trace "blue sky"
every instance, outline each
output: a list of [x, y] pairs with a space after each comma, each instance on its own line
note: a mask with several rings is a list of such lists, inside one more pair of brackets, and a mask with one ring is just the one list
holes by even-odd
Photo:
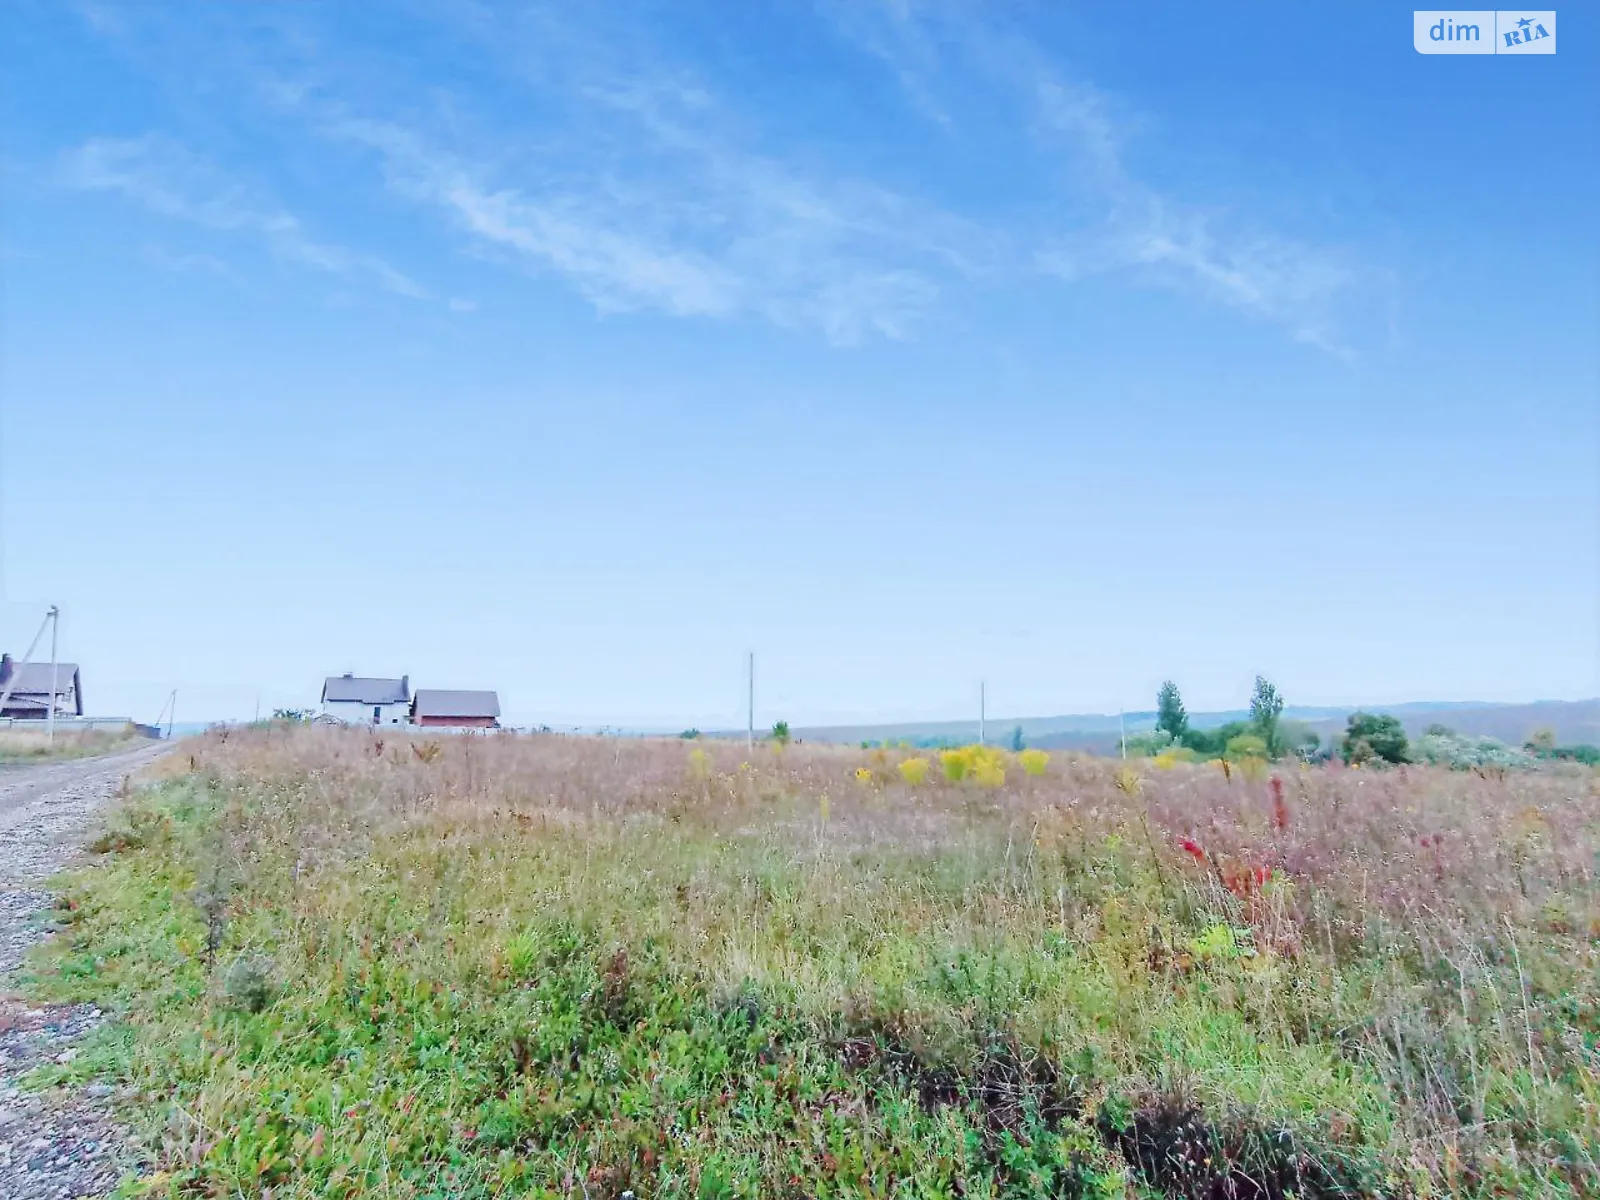
[[807, 722], [962, 716], [987, 678], [991, 713], [1016, 715], [1148, 707], [1162, 678], [1178, 679], [1193, 709], [1238, 706], [1260, 671], [1297, 704], [1594, 696], [1597, 688], [1597, 26], [1585, 10], [1563, 9], [1555, 57], [1422, 57], [1412, 50], [1411, 11], [1386, 5], [959, 5], [907, 0], [607, 4], [19, 3], [4, 11], [0, 339], [5, 644], [25, 646], [45, 602], [62, 605], [62, 654], [81, 661], [91, 709], [149, 719], [176, 687], [181, 717], [226, 718], [313, 700], [326, 672], [408, 673], [422, 685], [497, 687], [513, 720], [709, 727], [742, 722], [744, 652], [758, 652], [758, 719]]

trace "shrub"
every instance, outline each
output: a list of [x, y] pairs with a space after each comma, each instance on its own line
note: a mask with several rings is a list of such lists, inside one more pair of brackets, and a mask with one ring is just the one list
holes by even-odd
[[1359, 711], [1349, 716], [1343, 745], [1347, 761], [1358, 762], [1376, 758], [1391, 763], [1403, 763], [1408, 761], [1407, 738], [1399, 719], [1390, 714], [1373, 714]]
[[1188, 728], [1181, 740], [1181, 744], [1203, 758], [1215, 758], [1223, 755], [1229, 740], [1242, 734], [1255, 732], [1246, 721], [1232, 721], [1209, 730]]
[[1024, 749], [1019, 756], [1020, 764], [1027, 775], [1036, 777], [1045, 775], [1050, 757], [1047, 752], [1037, 749]]
[[903, 781], [909, 786], [915, 787], [924, 783], [927, 777], [929, 768], [929, 759], [922, 757], [910, 757], [898, 763], [898, 771]]
[[946, 780], [952, 782], [959, 782], [966, 778], [971, 768], [971, 754], [967, 748], [944, 749], [939, 752], [939, 758]]
[[998, 788], [1005, 784], [1005, 761], [1000, 751], [987, 747], [976, 747], [971, 762], [971, 776], [978, 785], [985, 788]]
[[1525, 768], [1533, 765], [1532, 757], [1493, 738], [1463, 736], [1446, 729], [1442, 732], [1428, 732], [1418, 739], [1411, 755], [1415, 760], [1462, 770], [1488, 766], [1504, 768]]
[[1135, 735], [1126, 739], [1126, 747], [1129, 756], [1149, 757], [1161, 752], [1173, 744], [1173, 737], [1164, 730], [1157, 730], [1152, 732]]
[[1250, 758], [1265, 759], [1268, 754], [1268, 743], [1264, 737], [1254, 734], [1240, 734], [1229, 739], [1225, 748], [1225, 757], [1231, 761], [1239, 761]]
[[223, 995], [231, 1006], [252, 1014], [257, 1014], [265, 1010], [273, 998], [275, 964], [269, 956], [248, 953], [237, 958], [228, 967], [223, 978]]

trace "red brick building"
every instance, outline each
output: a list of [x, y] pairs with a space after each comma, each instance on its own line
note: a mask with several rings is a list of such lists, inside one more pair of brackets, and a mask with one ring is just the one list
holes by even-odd
[[412, 724], [428, 727], [498, 728], [500, 709], [496, 692], [476, 690], [418, 689], [414, 694], [411, 710]]

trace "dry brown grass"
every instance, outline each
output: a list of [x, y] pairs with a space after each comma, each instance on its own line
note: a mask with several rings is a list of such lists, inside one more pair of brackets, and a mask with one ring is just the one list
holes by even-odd
[[[454, 1130], [499, 1122], [504, 1092], [466, 1085], [497, 1054], [537, 1065], [544, 1024], [516, 1025], [527, 963], [590, 972], [572, 995], [602, 997], [579, 1037], [640, 1058], [639, 1074], [607, 1075], [600, 1104], [656, 1113], [661, 1141], [643, 1158], [606, 1125], [509, 1125], [544, 1148], [524, 1164], [531, 1189], [564, 1153], [609, 1162], [644, 1195], [676, 1195], [672, 1163], [722, 1162], [753, 1186], [793, 1171], [795, 1129], [851, 1111], [847, 1126], [896, 1162], [921, 1162], [928, 1136], [883, 1126], [903, 1086], [934, 1114], [950, 1103], [975, 1105], [983, 1155], [947, 1177], [975, 1193], [1035, 1177], [1006, 1160], [1006, 1136], [1035, 1149], [1087, 1135], [1103, 1138], [1100, 1187], [1124, 1170], [1175, 1196], [1257, 1180], [1260, 1194], [1340, 1195], [1351, 1188], [1423, 1193], [1575, 1195], [1599, 1190], [1600, 1092], [1600, 774], [1570, 765], [1517, 774], [1295, 767], [1245, 772], [1058, 757], [1037, 777], [1010, 763], [1001, 786], [901, 779], [898, 754], [814, 746], [745, 750], [739, 743], [512, 736], [445, 738], [282, 726], [212, 735], [193, 744], [193, 774], [213, 801], [203, 838], [178, 837], [159, 810], [133, 833], [126, 886], [188, 873], [205, 897], [202, 960], [271, 953], [290, 992], [250, 1021], [395, 1044], [388, 1067], [420, 1092], [432, 1077], [405, 1052], [432, 1015], [369, 1027], [368, 1002], [348, 1007], [349, 981], [378, 971], [390, 989], [447, 987], [455, 1005], [451, 1091], [438, 1113], [390, 1113], [349, 1137], [386, 1136], [431, 1163]], [[721, 1014], [729, 1004], [782, 1015], [784, 1045], [817, 1045], [835, 1098], [754, 1129], [656, 1112], [657, 1044], [680, 1034], [637, 1019], [637, 1003]], [[308, 1096], [326, 1084], [316, 1064], [238, 1048], [174, 1075], [190, 1109], [223, 1131], [267, 1095]], [[238, 1186], [239, 1135], [223, 1134], [185, 1168], [208, 1186]], [[1215, 1162], [1197, 1175], [1177, 1165], [1193, 1129], [1209, 1128]], [[564, 1074], [524, 1067], [540, 1097], [562, 1094]], [[174, 1036], [197, 1018], [180, 1004], [154, 1025]], [[313, 1195], [332, 1175], [290, 1176], [294, 1194]], [[374, 1187], [412, 1177], [355, 1163]], [[467, 1040], [467, 1011], [500, 1028]], [[719, 1085], [725, 1097], [757, 1084], [735, 1072]]]
[[0, 729], [0, 762], [36, 762], [74, 759], [108, 753], [130, 743], [139, 736], [132, 726], [117, 730], [60, 728], [55, 732], [52, 740], [44, 732], [32, 730]]

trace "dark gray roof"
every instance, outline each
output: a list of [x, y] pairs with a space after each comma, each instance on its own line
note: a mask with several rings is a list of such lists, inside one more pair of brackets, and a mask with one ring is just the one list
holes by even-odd
[[410, 701], [409, 677], [405, 676], [396, 679], [344, 676], [328, 677], [325, 681], [322, 697], [323, 702], [354, 702], [372, 705], [406, 703]]
[[416, 717], [489, 717], [498, 719], [500, 712], [497, 693], [493, 691], [478, 690], [417, 689], [412, 713]]
[[[51, 663], [29, 663], [24, 665], [14, 663], [15, 684], [12, 697], [27, 695], [45, 696], [51, 692]], [[55, 694], [65, 694], [73, 689], [78, 671], [77, 663], [56, 663]], [[0, 684], [0, 693], [4, 690], [4, 684]]]

